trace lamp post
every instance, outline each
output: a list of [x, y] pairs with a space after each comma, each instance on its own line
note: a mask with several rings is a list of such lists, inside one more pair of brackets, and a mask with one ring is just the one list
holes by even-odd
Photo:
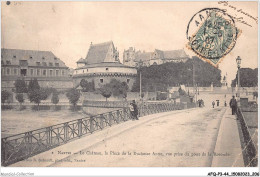
[[240, 99], [240, 74], [241, 60], [240, 56], [239, 55], [236, 59], [237, 66], [238, 70], [237, 73], [238, 71], [238, 82], [237, 80], [238, 84], [237, 82], [238, 86], [237, 95]]

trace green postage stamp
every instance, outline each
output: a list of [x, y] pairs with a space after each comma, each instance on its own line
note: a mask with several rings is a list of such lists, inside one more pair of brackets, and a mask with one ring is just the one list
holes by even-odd
[[189, 41], [187, 47], [193, 51], [201, 58], [205, 60], [214, 66], [218, 65], [223, 57], [229, 53], [234, 47], [236, 43], [237, 38], [239, 34], [239, 30], [236, 28], [234, 19], [223, 10], [216, 8], [207, 8], [201, 10], [192, 17], [188, 25], [187, 30], [187, 38]]

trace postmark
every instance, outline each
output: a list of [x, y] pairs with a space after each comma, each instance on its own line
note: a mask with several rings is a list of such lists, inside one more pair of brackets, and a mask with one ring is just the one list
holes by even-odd
[[239, 32], [239, 29], [235, 25], [234, 19], [223, 10], [216, 8], [206, 8], [196, 13], [191, 19], [188, 24], [186, 33], [188, 41], [187, 47], [197, 54], [200, 58], [205, 60], [211, 64], [217, 67], [220, 62], [235, 46]]

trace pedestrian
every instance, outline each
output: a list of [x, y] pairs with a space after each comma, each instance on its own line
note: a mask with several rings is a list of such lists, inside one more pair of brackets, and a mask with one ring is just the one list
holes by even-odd
[[224, 103], [225, 108], [227, 105], [226, 100]]
[[132, 102], [134, 110], [134, 117], [136, 120], [140, 120], [138, 118], [138, 112], [137, 103], [136, 105], [135, 100], [132, 101]]
[[219, 105], [219, 100], [216, 100], [217, 104], [217, 108]]
[[229, 105], [230, 103], [230, 107], [232, 110], [232, 114], [233, 116], [236, 112], [237, 108], [237, 102], [235, 98], [235, 96], [231, 96], [234, 98], [231, 99]]
[[135, 119], [134, 107], [133, 102], [131, 102], [129, 107], [132, 120], [136, 120]]
[[198, 100], [199, 107], [201, 107], [201, 100]]
[[212, 106], [214, 109], [215, 103], [215, 101], [212, 101]]

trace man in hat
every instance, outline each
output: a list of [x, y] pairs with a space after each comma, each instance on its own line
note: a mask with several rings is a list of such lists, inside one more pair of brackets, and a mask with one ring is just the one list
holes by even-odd
[[231, 96], [233, 97], [230, 101], [230, 103], [229, 103], [232, 110], [232, 114], [233, 116], [236, 112], [237, 108], [237, 102], [235, 98], [235, 96]]

